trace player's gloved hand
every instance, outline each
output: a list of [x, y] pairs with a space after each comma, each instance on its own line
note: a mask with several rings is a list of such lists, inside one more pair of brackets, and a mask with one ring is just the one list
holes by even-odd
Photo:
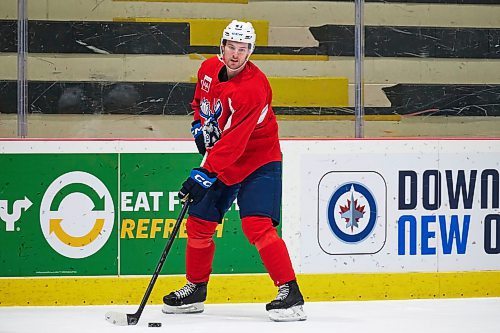
[[222, 133], [221, 132], [219, 128], [217, 120], [216, 121], [214, 117], [211, 117], [206, 120], [204, 125], [202, 129], [203, 131], [204, 143], [205, 147], [211, 148], [220, 138]]
[[205, 195], [209, 189], [217, 179], [216, 174], [208, 172], [208, 170], [201, 168], [196, 168], [191, 171], [190, 175], [182, 185], [182, 187], [178, 193], [178, 197], [182, 200], [188, 195], [189, 201], [194, 204], [202, 200]]
[[193, 136], [198, 150], [201, 155], [205, 155], [206, 149], [204, 141], [204, 137], [202, 128], [200, 120], [196, 120], [190, 125], [192, 125], [191, 132]]

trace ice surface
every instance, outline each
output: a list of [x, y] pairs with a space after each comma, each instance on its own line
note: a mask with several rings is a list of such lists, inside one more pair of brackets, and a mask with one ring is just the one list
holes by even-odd
[[[52, 333], [111, 332], [115, 333], [130, 332], [157, 332], [161, 331], [195, 333], [199, 332], [220, 333], [272, 333], [276, 332], [291, 333], [299, 332], [316, 333], [324, 332], [343, 333], [384, 333], [397, 332], [408, 333], [437, 332], [441, 333], [500, 332], [500, 298], [472, 298], [466, 299], [415, 300], [393, 301], [349, 301], [327, 302], [307, 302], [304, 307], [309, 319], [303, 322], [279, 323], [270, 321], [265, 310], [265, 304], [206, 304], [204, 314], [168, 315], [162, 313], [160, 305], [147, 305], [137, 326], [115, 326], [105, 320], [105, 314], [109, 311], [128, 313], [135, 313], [138, 306], [104, 306], [0, 307], [0, 333], [48, 332]], [[148, 322], [161, 322], [162, 328], [148, 327]]]

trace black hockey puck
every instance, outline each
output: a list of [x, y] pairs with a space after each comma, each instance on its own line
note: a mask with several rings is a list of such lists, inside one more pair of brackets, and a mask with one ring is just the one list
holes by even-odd
[[148, 325], [148, 327], [160, 327], [163, 325], [159, 322], [149, 322]]

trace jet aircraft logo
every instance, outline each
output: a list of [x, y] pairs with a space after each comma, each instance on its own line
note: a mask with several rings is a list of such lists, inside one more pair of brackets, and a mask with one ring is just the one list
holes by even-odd
[[[349, 243], [362, 241], [371, 233], [375, 225], [377, 214], [377, 207], [375, 199], [368, 188], [361, 184], [357, 183], [348, 183], [340, 186], [333, 194], [328, 207], [328, 222], [333, 233], [340, 239]], [[367, 214], [366, 208], [370, 212]]]

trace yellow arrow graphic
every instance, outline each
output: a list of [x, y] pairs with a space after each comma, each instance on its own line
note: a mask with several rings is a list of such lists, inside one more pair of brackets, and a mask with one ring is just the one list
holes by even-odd
[[104, 219], [96, 219], [96, 223], [90, 232], [84, 236], [76, 237], [70, 235], [64, 231], [61, 225], [62, 219], [50, 219], [49, 230], [49, 234], [54, 232], [57, 237], [64, 243], [70, 246], [75, 247], [81, 247], [89, 244], [95, 240], [98, 237], [104, 226]]

